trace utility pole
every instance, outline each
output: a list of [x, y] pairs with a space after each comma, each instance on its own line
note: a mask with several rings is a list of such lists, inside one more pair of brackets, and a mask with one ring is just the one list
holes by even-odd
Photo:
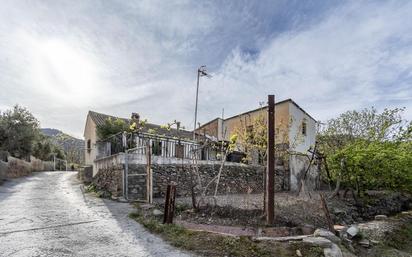
[[199, 67], [197, 71], [197, 80], [196, 95], [195, 112], [194, 124], [193, 133], [193, 141], [197, 140], [196, 139], [196, 132], [195, 132], [197, 124], [197, 119], [198, 101], [198, 97], [199, 85], [200, 77], [205, 76], [209, 78], [212, 77], [206, 71], [206, 66], [204, 65], [200, 67]]
[[267, 200], [266, 207], [267, 205], [266, 212], [266, 220], [268, 225], [274, 225], [274, 204], [275, 198], [274, 200], [275, 186], [275, 102], [274, 95], [268, 95], [268, 143], [267, 156], [266, 189]]

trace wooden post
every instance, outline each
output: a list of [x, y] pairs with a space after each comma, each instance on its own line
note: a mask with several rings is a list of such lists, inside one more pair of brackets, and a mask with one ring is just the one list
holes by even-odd
[[327, 203], [322, 193], [318, 194], [320, 195], [321, 203], [323, 211], [324, 211], [325, 217], [327, 221], [329, 229], [331, 232], [335, 233], [334, 225], [332, 219], [330, 215], [330, 212], [328, 208]]
[[266, 202], [267, 200], [266, 209], [266, 220], [268, 225], [274, 225], [274, 203], [275, 181], [275, 151], [274, 153], [275, 147], [275, 102], [274, 95], [268, 95], [268, 135], [267, 164], [266, 191]]
[[124, 165], [123, 180], [124, 192], [123, 196], [127, 201], [128, 199], [128, 177], [129, 173], [128, 168], [129, 168], [128, 159], [128, 152], [129, 151], [125, 150], [124, 155], [125, 161], [124, 159], [125, 164]]
[[167, 189], [165, 201], [164, 218], [163, 223], [166, 224], [172, 224], [173, 222], [174, 213], [175, 207], [176, 185], [174, 184], [169, 184], [167, 187]]
[[147, 160], [146, 169], [146, 199], [148, 203], [152, 203], [153, 202], [153, 198], [152, 196], [153, 192], [152, 187], [153, 189], [152, 182], [152, 178], [151, 159], [151, 148], [150, 141], [148, 141], [146, 147], [146, 162]]

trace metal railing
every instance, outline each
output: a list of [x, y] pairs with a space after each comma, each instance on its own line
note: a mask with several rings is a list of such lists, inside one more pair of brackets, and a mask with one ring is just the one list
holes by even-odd
[[146, 147], [149, 142], [151, 148], [151, 155], [167, 158], [200, 159], [205, 160], [216, 160], [216, 153], [207, 147], [203, 147], [200, 143], [187, 139], [172, 137], [168, 136], [139, 132], [141, 133], [129, 133], [125, 134], [121, 133], [116, 134], [109, 137], [96, 143], [97, 149], [97, 159], [98, 159], [124, 152], [127, 150], [131, 153], [146, 155]]

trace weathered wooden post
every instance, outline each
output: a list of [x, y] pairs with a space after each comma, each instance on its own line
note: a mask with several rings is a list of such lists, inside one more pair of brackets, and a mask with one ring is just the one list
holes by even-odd
[[129, 160], [128, 156], [127, 143], [127, 133], [125, 130], [122, 134], [122, 145], [124, 153], [124, 160], [123, 179], [123, 196], [127, 201], [128, 199], [128, 176], [129, 172], [128, 170], [129, 166], [128, 162]]
[[275, 102], [274, 95], [268, 95], [268, 138], [267, 161], [266, 184], [266, 202], [267, 200], [266, 207], [266, 218], [267, 224], [272, 225], [274, 224], [274, 204], [275, 182], [275, 123]]
[[173, 222], [174, 213], [175, 207], [176, 187], [176, 184], [169, 184], [167, 187], [167, 189], [165, 201], [164, 218], [163, 223], [166, 224], [172, 224]]
[[146, 167], [146, 198], [148, 203], [152, 203], [153, 201], [153, 184], [152, 186], [153, 180], [152, 176], [151, 161], [151, 149], [150, 140], [149, 140], [146, 145], [146, 162], [147, 160]]
[[330, 212], [328, 208], [327, 203], [325, 199], [323, 194], [321, 193], [319, 193], [319, 194], [321, 201], [322, 208], [325, 215], [326, 220], [328, 224], [329, 230], [334, 233], [335, 233], [334, 224], [330, 215]]

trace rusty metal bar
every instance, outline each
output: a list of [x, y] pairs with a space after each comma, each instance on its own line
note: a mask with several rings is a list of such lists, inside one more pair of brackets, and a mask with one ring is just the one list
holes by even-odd
[[275, 151], [274, 153], [275, 147], [275, 100], [274, 95], [268, 95], [268, 134], [267, 165], [267, 188], [266, 186], [267, 191], [266, 195], [267, 201], [266, 218], [267, 224], [272, 225], [274, 224], [274, 204], [275, 182]]
[[167, 187], [165, 202], [164, 217], [163, 223], [165, 224], [169, 224], [173, 223], [174, 212], [175, 208], [176, 186], [175, 184], [174, 184], [169, 184]]

